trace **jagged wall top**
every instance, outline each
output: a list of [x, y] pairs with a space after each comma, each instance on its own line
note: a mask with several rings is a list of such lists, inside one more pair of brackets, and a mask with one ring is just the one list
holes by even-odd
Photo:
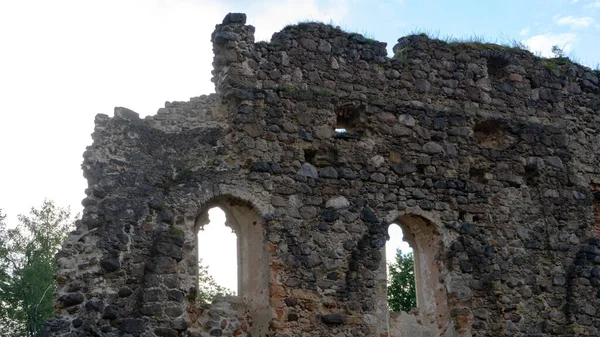
[[[525, 50], [486, 43], [449, 43], [429, 38], [423, 34], [401, 37], [393, 48], [394, 54], [391, 58], [387, 56], [386, 43], [366, 38], [360, 34], [345, 32], [331, 25], [315, 22], [301, 23], [285, 27], [282, 31], [274, 33], [270, 42], [254, 42], [254, 27], [246, 25], [246, 15], [242, 13], [230, 13], [217, 25], [211, 37], [215, 52], [213, 76], [216, 91], [220, 94], [224, 93], [239, 98], [253, 98], [252, 91], [259, 90], [260, 82], [256, 76], [257, 71], [275, 71], [276, 83], [266, 83], [276, 90], [288, 90], [298, 77], [298, 73], [282, 74], [279, 65], [287, 66], [291, 60], [297, 63], [292, 49], [299, 48], [320, 54], [360, 60], [386, 68], [386, 80], [401, 80], [404, 89], [411, 89], [407, 75], [397, 76], [393, 70], [405, 70], [410, 66], [418, 69], [418, 64], [427, 59], [438, 59], [440, 67], [436, 75], [444, 81], [436, 85], [435, 78], [424, 79], [417, 90], [434, 93], [441, 92], [447, 96], [467, 97], [479, 103], [494, 105], [489, 94], [480, 94], [473, 90], [462, 90], [459, 85], [462, 80], [471, 76], [475, 86], [487, 92], [493, 88], [495, 82], [505, 82], [495, 86], [498, 91], [510, 95], [524, 87], [523, 80], [530, 82], [531, 91], [519, 108], [524, 109], [532, 107], [539, 98], [547, 102], [560, 102], [563, 96], [573, 93], [596, 93], [600, 91], [598, 72], [572, 62], [565, 58], [547, 59], [540, 58]], [[170, 132], [203, 126], [206, 122], [223, 119], [217, 108], [219, 100], [215, 94], [193, 98], [190, 102], [169, 102], [154, 116], [145, 117], [149, 123]], [[224, 80], [232, 81], [238, 90], [226, 90], [229, 86]], [[241, 112], [252, 110], [250, 103], [240, 107]], [[490, 67], [475, 69], [476, 65], [484, 62]], [[461, 63], [468, 67], [466, 74], [461, 74]], [[330, 90], [321, 86], [312, 90], [322, 92]], [[337, 61], [332, 61], [330, 70], [335, 70]], [[592, 112], [597, 106], [598, 102], [589, 106]], [[298, 68], [305, 69], [307, 65], [295, 64]], [[541, 88], [544, 82], [552, 83]], [[244, 88], [251, 93], [239, 91]]]

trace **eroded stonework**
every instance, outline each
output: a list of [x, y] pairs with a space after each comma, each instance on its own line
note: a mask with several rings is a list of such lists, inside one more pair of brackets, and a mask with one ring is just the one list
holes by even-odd
[[[57, 317], [46, 323], [45, 336], [278, 336], [600, 336], [600, 241], [597, 236], [600, 136], [600, 90], [598, 73], [567, 61], [539, 59], [528, 52], [492, 45], [447, 43], [418, 35], [401, 38], [388, 59], [385, 44], [320, 23], [303, 23], [274, 34], [270, 43], [254, 43], [254, 28], [245, 24], [245, 14], [229, 14], [213, 33], [215, 94], [167, 104], [156, 115], [141, 119], [132, 111], [116, 107], [114, 117], [97, 115], [92, 144], [84, 154], [83, 170], [88, 182], [83, 217], [58, 254]], [[240, 298], [205, 306], [197, 303], [197, 229], [206, 223], [206, 211], [214, 205], [223, 208], [239, 240]], [[388, 314], [385, 302], [385, 259], [382, 253], [389, 224], [396, 222], [407, 228], [422, 265], [414, 270], [421, 282], [417, 312]]]

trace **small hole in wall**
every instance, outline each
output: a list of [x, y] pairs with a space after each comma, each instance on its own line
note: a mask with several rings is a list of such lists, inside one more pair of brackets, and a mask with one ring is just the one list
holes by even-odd
[[502, 120], [496, 119], [490, 119], [483, 121], [475, 125], [474, 130], [476, 133], [487, 134], [487, 135], [494, 134], [498, 134], [503, 132], [506, 127], [504, 122]]
[[516, 141], [515, 137], [508, 132], [508, 125], [506, 121], [498, 119], [489, 119], [478, 123], [474, 126], [474, 130], [477, 141], [479, 145], [486, 148], [499, 149], [504, 149], [513, 145]]
[[304, 152], [305, 161], [309, 163], [314, 165], [315, 163], [315, 159], [317, 152], [316, 150], [312, 149], [305, 149]]
[[595, 237], [600, 238], [600, 184], [591, 183], [591, 191], [593, 195], [593, 200], [592, 204], [594, 217], [594, 225], [593, 229]]
[[336, 119], [335, 128], [336, 138], [347, 139], [356, 139], [360, 137], [361, 130], [360, 129], [361, 124], [360, 123], [361, 113], [366, 108], [362, 105], [346, 104], [336, 108]]
[[503, 76], [504, 68], [510, 64], [510, 60], [506, 56], [502, 55], [498, 55], [496, 56], [491, 56], [487, 58], [487, 63], [488, 75], [493, 78], [499, 78]]

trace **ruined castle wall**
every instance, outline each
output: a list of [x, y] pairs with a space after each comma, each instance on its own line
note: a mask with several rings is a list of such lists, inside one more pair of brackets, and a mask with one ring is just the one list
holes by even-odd
[[202, 127], [211, 124], [216, 124], [224, 118], [219, 112], [216, 104], [217, 98], [215, 94], [211, 94], [192, 98], [187, 102], [166, 102], [164, 108], [158, 109], [157, 114], [152, 116], [148, 116], [144, 119], [145, 123], [153, 127], [169, 133], [178, 132], [185, 130]]
[[[266, 248], [269, 266], [256, 272], [265, 279], [269, 302], [259, 310], [235, 304], [239, 326], [253, 316], [270, 317], [270, 323], [247, 333], [274, 336], [407, 336], [417, 332], [424, 336], [529, 336], [598, 335], [600, 326], [600, 241], [596, 236], [594, 182], [600, 179], [598, 156], [600, 93], [598, 73], [563, 60], [543, 60], [525, 51], [492, 45], [447, 43], [417, 35], [400, 39], [393, 58], [387, 58], [385, 44], [313, 22], [289, 27], [274, 35], [270, 43], [254, 43], [253, 27], [245, 25], [245, 15], [231, 14], [213, 32], [216, 95], [168, 105], [155, 116], [142, 120], [126, 109], [116, 109], [114, 118], [98, 115], [92, 144], [84, 155], [83, 169], [89, 184], [83, 217], [59, 254], [57, 306], [60, 315], [46, 325], [48, 335], [77, 336], [94, 333], [109, 336], [208, 336], [231, 331], [206, 322], [211, 309], [195, 304], [195, 251], [197, 224], [209, 205], [216, 202], [250, 209], [262, 221], [255, 221], [263, 236], [246, 242]], [[430, 299], [411, 319], [396, 313], [388, 316], [380, 273], [389, 223], [419, 219], [412, 224], [402, 223], [418, 234], [423, 223], [431, 227], [421, 241], [435, 261], [422, 269], [440, 274]], [[334, 128], [345, 127], [349, 133], [336, 133]]]

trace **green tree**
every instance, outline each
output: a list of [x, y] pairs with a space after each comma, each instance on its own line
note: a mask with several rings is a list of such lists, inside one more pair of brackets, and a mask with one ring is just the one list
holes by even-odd
[[391, 311], [408, 311], [417, 306], [416, 299], [414, 268], [414, 262], [413, 253], [402, 254], [401, 250], [397, 250], [396, 255], [395, 262], [389, 264], [387, 297], [389, 306]]
[[557, 45], [553, 45], [551, 48], [551, 52], [553, 53], [555, 58], [564, 58], [565, 56], [565, 54], [563, 48], [562, 48]]
[[9, 229], [4, 222], [5, 216], [1, 216], [0, 230], [0, 327], [11, 336], [20, 337], [35, 337], [44, 323], [53, 313], [53, 294], [56, 286], [54, 282], [56, 267], [54, 257], [68, 233], [72, 228], [73, 221], [68, 210], [55, 206], [52, 201], [45, 200], [39, 209], [32, 208], [28, 216], [19, 215], [17, 227]]
[[198, 300], [203, 303], [211, 303], [217, 298], [227, 296], [233, 296], [235, 293], [229, 289], [218, 284], [211, 274], [209, 274], [208, 270], [208, 266], [202, 264], [201, 259], [198, 265], [198, 282], [199, 280]]
[[0, 209], [0, 330], [9, 335], [16, 335], [15, 331], [22, 329], [22, 325], [20, 321], [14, 320], [14, 313], [9, 303], [11, 295], [9, 289], [12, 279], [11, 275], [14, 268], [13, 259], [16, 257], [12, 249], [13, 244], [11, 238], [14, 231], [7, 228], [5, 221], [6, 217]]

